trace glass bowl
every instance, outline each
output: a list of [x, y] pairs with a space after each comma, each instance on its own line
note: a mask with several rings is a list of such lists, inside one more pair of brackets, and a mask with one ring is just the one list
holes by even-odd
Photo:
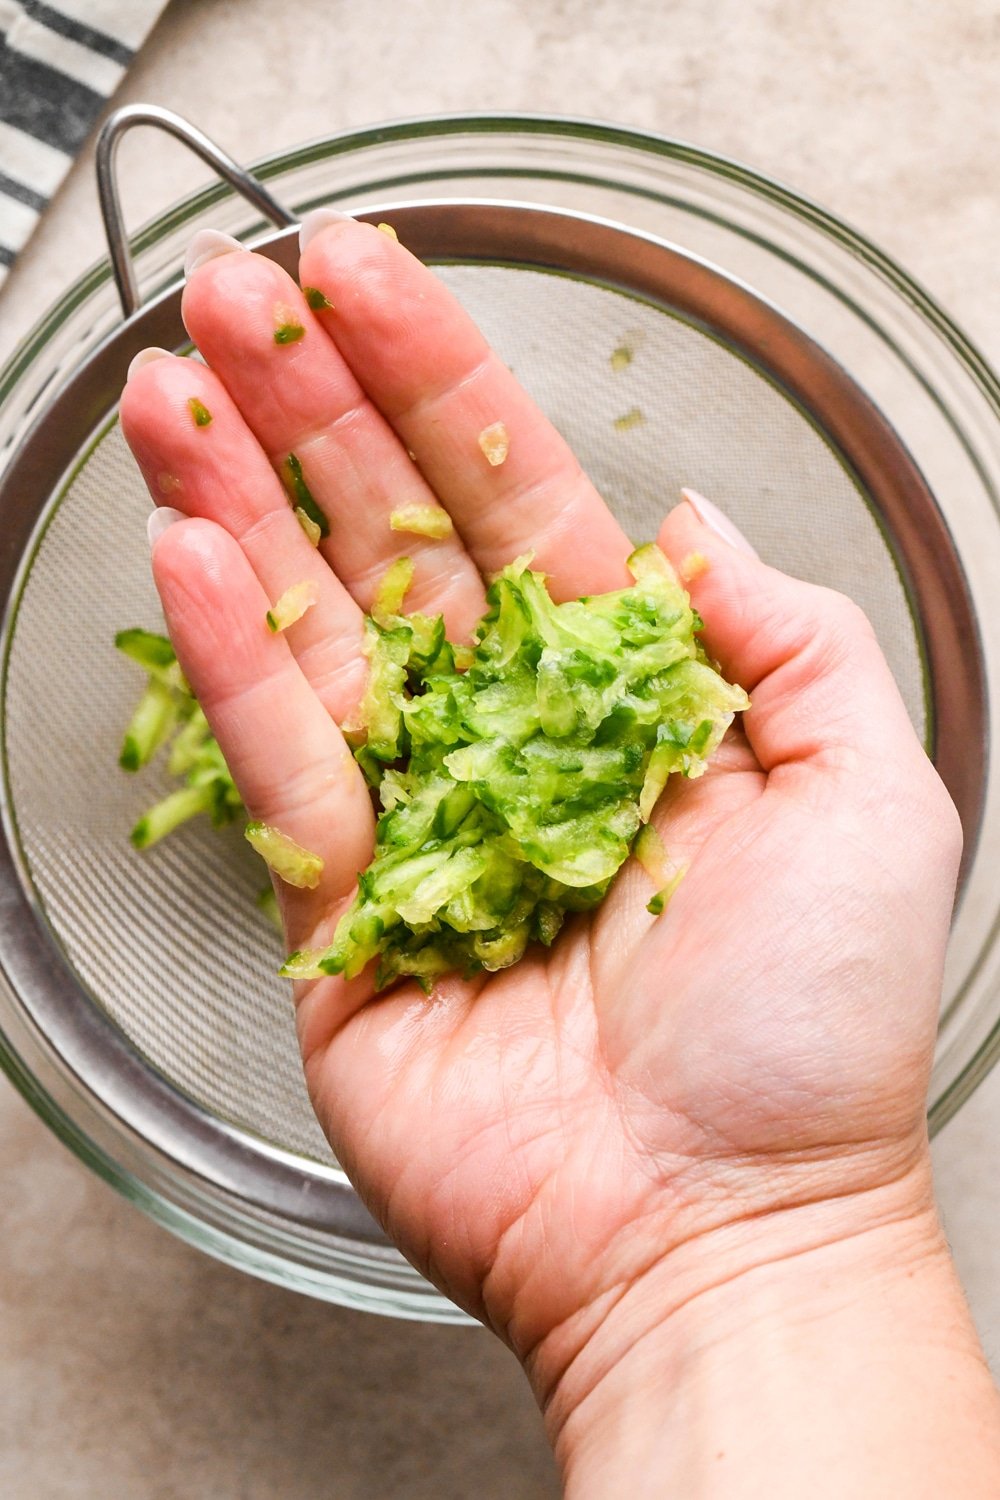
[[[704, 458], [700, 486], [723, 504], [771, 560], [874, 601], [895, 590], [899, 618], [913, 617], [909, 654], [886, 643], [916, 723], [930, 747], [950, 743], [949, 776], [966, 801], [967, 844], [962, 896], [953, 927], [930, 1104], [932, 1128], [952, 1115], [994, 1062], [1000, 1042], [996, 884], [991, 875], [1000, 854], [1000, 779], [990, 759], [1000, 647], [998, 487], [1000, 464], [998, 381], [976, 350], [926, 294], [866, 239], [804, 198], [747, 168], [681, 143], [583, 121], [479, 117], [405, 122], [316, 142], [257, 164], [254, 171], [296, 217], [324, 203], [419, 224], [429, 204], [466, 204], [516, 215], [530, 206], [573, 217], [584, 236], [617, 225], [659, 247], [676, 245], [701, 266], [713, 267], [786, 330], [798, 329], [842, 371], [909, 454], [916, 488], [934, 497], [925, 514], [895, 517], [923, 545], [947, 548], [966, 622], [935, 655], [903, 549], [886, 537], [880, 569], [871, 570], [882, 512], [863, 512], [872, 536], [855, 553], [814, 496], [798, 506], [785, 474], [753, 495], [740, 488], [738, 467]], [[138, 1045], [113, 1009], [94, 1000], [95, 981], [63, 930], [57, 890], [16, 806], [25, 753], [11, 715], [4, 733], [3, 842], [0, 871], [12, 899], [0, 907], [0, 1062], [31, 1104], [82, 1159], [167, 1227], [230, 1263], [313, 1295], [378, 1312], [448, 1321], [464, 1319], [386, 1243], [308, 1124], [290, 1147], [236, 1107], [211, 1121], [195, 1084], [170, 1075], [157, 1061], [155, 1037]], [[24, 457], [84, 366], [109, 354], [126, 363], [139, 338], [118, 338], [122, 316], [107, 262], [99, 263], [64, 294], [0, 372], [0, 478]], [[165, 305], [178, 284], [185, 245], [196, 229], [212, 226], [251, 240], [267, 229], [254, 208], [220, 183], [186, 199], [137, 233], [132, 242], [140, 289], [147, 306]], [[14, 628], [46, 552], [46, 532], [58, 510], [94, 504], [74, 463], [23, 535], [9, 571], [3, 631], [4, 702], [31, 655], [29, 630]], [[974, 685], [976, 717], [969, 725], [935, 723], [928, 662], [938, 678], [964, 675]], [[770, 371], [767, 401], [796, 404], [794, 370]], [[92, 443], [116, 442], [113, 412], [94, 408]], [[286, 1067], [294, 1069], [290, 1024], [280, 1017], [275, 1031]], [[719, 339], [691, 312], [691, 336]], [[463, 256], [448, 260], [461, 291]], [[618, 480], [610, 462], [604, 481], [611, 492]], [[587, 304], [600, 326], [599, 292]], [[117, 733], [120, 704], [105, 714]], [[548, 393], [558, 421], [559, 391]], [[572, 435], [573, 411], [559, 422]]]

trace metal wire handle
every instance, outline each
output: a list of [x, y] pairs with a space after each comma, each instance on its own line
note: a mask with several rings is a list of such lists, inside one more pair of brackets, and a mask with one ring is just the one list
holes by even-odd
[[113, 273], [125, 317], [133, 316], [141, 304], [134, 264], [124, 222], [116, 170], [117, 149], [123, 136], [136, 125], [146, 125], [163, 130], [183, 143], [278, 227], [289, 227], [298, 221], [268, 191], [262, 183], [199, 130], [174, 112], [155, 105], [131, 104], [116, 110], [104, 123], [96, 143], [96, 171], [99, 199]]

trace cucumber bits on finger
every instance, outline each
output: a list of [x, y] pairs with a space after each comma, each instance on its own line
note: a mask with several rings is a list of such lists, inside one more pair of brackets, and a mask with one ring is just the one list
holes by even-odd
[[246, 825], [244, 836], [273, 872], [287, 884], [304, 889], [314, 889], [318, 886], [324, 867], [324, 861], [320, 856], [306, 849], [276, 828], [260, 821], [251, 821]]
[[697, 777], [747, 695], [721, 678], [695, 638], [700, 622], [668, 561], [655, 546], [645, 546], [628, 559], [634, 584], [620, 591], [556, 605], [526, 557], [505, 568], [488, 589], [488, 607], [467, 660], [458, 660], [439, 617], [401, 613], [410, 570], [398, 559], [365, 626], [370, 680], [355, 722], [344, 728], [381, 803], [374, 855], [328, 949], [291, 955], [282, 972], [292, 976], [354, 975], [377, 959], [376, 987], [410, 975], [428, 987], [443, 973], [501, 969], [517, 961], [533, 939], [550, 945], [568, 912], [593, 908], [604, 896], [671, 773]]
[[390, 515], [390, 530], [398, 532], [406, 532], [434, 539], [440, 539], [452, 535], [454, 528], [450, 515], [442, 506], [413, 503], [394, 509]]
[[265, 620], [268, 630], [273, 633], [280, 633], [286, 630], [300, 619], [317, 603], [319, 596], [319, 586], [311, 579], [293, 585], [283, 593], [277, 601], [265, 614]]

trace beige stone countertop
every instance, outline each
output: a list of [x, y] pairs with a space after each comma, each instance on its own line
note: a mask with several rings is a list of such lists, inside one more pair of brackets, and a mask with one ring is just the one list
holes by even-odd
[[[335, 131], [402, 116], [481, 110], [575, 114], [655, 130], [737, 157], [792, 184], [853, 223], [905, 264], [1000, 365], [1000, 185], [999, 14], [991, 0], [714, 0], [439, 0], [377, 6], [372, 0], [302, 0], [292, 8], [257, 0], [174, 0], [115, 99], [159, 102], [182, 112], [244, 161]], [[554, 1473], [534, 1406], [511, 1357], [483, 1331], [399, 1323], [325, 1306], [244, 1276], [189, 1249], [119, 1198], [59, 1145], [6, 1082], [0, 1080], [0, 1494], [7, 1500], [348, 1500], [372, 1497], [531, 1497], [556, 1494]], [[1000, 1368], [1000, 1073], [994, 1074], [935, 1142], [939, 1190], [955, 1255], [991, 1360]], [[83, 155], [0, 296], [0, 358], [102, 249], [89, 154]], [[129, 222], [137, 225], [205, 179], [205, 170], [169, 141], [150, 139], [143, 152], [122, 151]]]

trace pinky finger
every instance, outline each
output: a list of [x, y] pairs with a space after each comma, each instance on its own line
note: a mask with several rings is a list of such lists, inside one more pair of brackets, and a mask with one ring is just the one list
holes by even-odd
[[207, 717], [251, 817], [266, 822], [323, 859], [323, 872], [316, 890], [280, 889], [288, 939], [293, 946], [309, 942], [325, 913], [352, 894], [357, 872], [370, 861], [373, 839], [373, 814], [362, 776], [340, 732], [304, 677], [285, 639], [266, 630], [267, 597], [236, 541], [218, 525], [202, 519], [187, 519], [169, 526], [154, 543], [153, 570], [172, 640], [182, 668]]

